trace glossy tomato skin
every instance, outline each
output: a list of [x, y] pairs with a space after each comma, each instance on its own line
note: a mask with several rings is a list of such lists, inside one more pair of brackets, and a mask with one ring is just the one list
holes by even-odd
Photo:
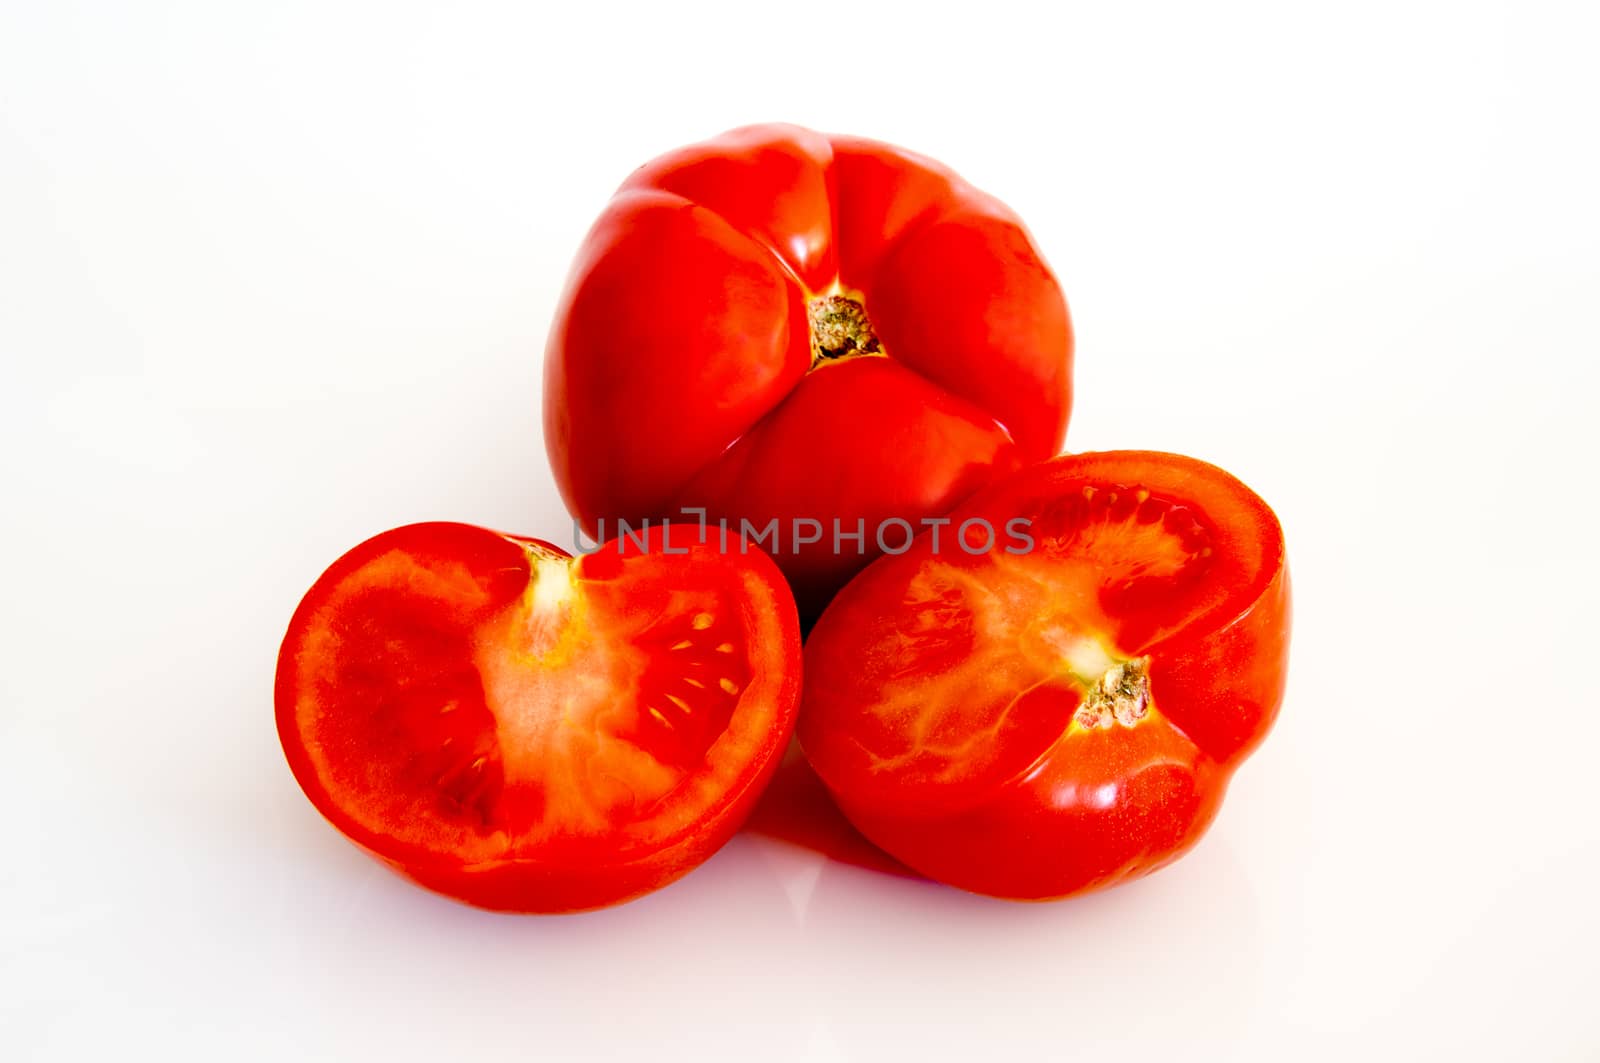
[[[780, 762], [792, 731], [799, 698], [800, 650], [797, 614], [780, 572], [760, 550], [722, 552], [679, 528], [609, 545], [576, 560], [548, 543], [462, 524], [432, 523], [401, 527], [368, 540], [336, 561], [301, 600], [280, 650], [275, 697], [279, 737], [294, 776], [318, 812], [359, 847], [406, 878], [460, 901], [495, 910], [548, 913], [586, 910], [626, 901], [674, 881], [707, 859], [737, 831]], [[635, 763], [670, 762], [683, 778], [642, 805], [611, 794], [611, 808], [590, 809], [572, 789], [607, 781], [609, 762], [559, 751], [548, 759], [562, 769], [531, 802], [517, 797], [516, 760], [538, 762], [545, 751], [515, 748], [516, 732], [505, 717], [546, 711], [537, 697], [496, 701], [488, 654], [513, 674], [533, 663], [532, 651], [504, 636], [556, 624], [538, 584], [551, 568], [563, 574], [554, 586], [570, 595], [600, 636], [574, 650], [556, 639], [537, 666], [564, 667], [589, 689], [605, 681], [606, 637], [636, 650], [653, 638], [671, 650], [698, 634], [719, 641], [711, 656], [744, 665], [742, 691], [723, 709], [729, 717], [702, 752], [653, 748], [673, 736], [640, 724], [622, 689], [598, 694], [593, 736], [579, 726], [575, 743], [584, 752], [623, 738]], [[656, 690], [665, 654], [656, 651], [630, 681]], [[452, 790], [464, 767], [487, 767], [486, 782], [466, 794]], [[686, 719], [701, 681], [672, 688]], [[580, 830], [547, 812], [551, 807], [579, 809]], [[723, 614], [697, 613], [709, 594], [727, 606]], [[717, 672], [688, 673], [715, 684]]]
[[1064, 747], [1045, 757], [1032, 771], [973, 805], [931, 815], [890, 811], [835, 794], [844, 814], [870, 839], [927, 877], [985, 895], [1018, 900], [1055, 899], [1113, 885], [1163, 867], [1191, 849], [1215, 817], [1224, 794], [1228, 773], [1191, 745], [1168, 737], [1147, 743], [1112, 745], [1100, 750]]
[[[1068, 455], [1029, 469], [975, 497], [952, 514], [955, 525], [978, 516], [999, 526], [1016, 515], [1032, 519], [1036, 553], [1021, 557], [934, 555], [925, 539], [904, 556], [881, 559], [850, 583], [825, 612], [806, 645], [807, 684], [799, 730], [801, 745], [847, 817], [885, 851], [925, 875], [976, 892], [1013, 899], [1051, 899], [1102, 888], [1164, 866], [1190, 849], [1213, 821], [1233, 771], [1259, 744], [1276, 719], [1286, 680], [1291, 593], [1281, 532], [1271, 510], [1231, 475], [1192, 459], [1147, 452]], [[1092, 676], [1102, 662], [1143, 662], [1149, 682], [1136, 719], [1083, 723]], [[1088, 676], [1049, 659], [1058, 649]]]
[[[824, 541], [775, 551], [806, 615], [814, 615], [843, 581], [878, 552], [872, 531], [886, 515], [912, 521], [941, 514], [993, 477], [1060, 450], [1071, 403], [1072, 328], [1058, 284], [1023, 225], [1010, 210], [931, 159], [885, 144], [779, 124], [745, 127], [653, 160], [629, 177], [595, 224], [577, 255], [549, 337], [545, 366], [545, 435], [555, 477], [569, 508], [592, 535], [603, 521], [681, 518], [685, 508], [704, 509], [710, 519], [823, 523]], [[848, 297], [863, 307], [882, 352], [813, 362], [810, 307], [830, 295]], [[832, 522], [869, 529], [863, 554], [833, 551]]]

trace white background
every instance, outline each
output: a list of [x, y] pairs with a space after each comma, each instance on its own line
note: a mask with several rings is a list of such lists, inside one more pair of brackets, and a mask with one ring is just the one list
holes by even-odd
[[[1599, 1052], [1596, 592], [1600, 250], [1593, 8], [1578, 4], [1190, 4], [1075, 7], [662, 4], [631, 12], [582, 5], [50, 4], [8, 0], [0, 17], [0, 557], [0, 1058], [33, 1059], [1096, 1059], [1595, 1058]], [[317, 818], [282, 763], [269, 690], [278, 638], [302, 590], [345, 547], [396, 523], [447, 517], [559, 538], [570, 533], [542, 456], [538, 396], [543, 335], [571, 253], [616, 182], [652, 154], [742, 123], [776, 119], [886, 138], [943, 159], [1023, 214], [1063, 280], [1080, 334], [1072, 449], [1136, 446], [1180, 450], [1227, 466], [1272, 501], [1287, 528], [1298, 600], [1290, 693], [1277, 731], [1239, 776], [1215, 829], [1188, 859], [1145, 881], [1075, 902], [1020, 907], [872, 874], [746, 835], [682, 883], [619, 910], [553, 920], [487, 915], [420, 892], [371, 863]]]

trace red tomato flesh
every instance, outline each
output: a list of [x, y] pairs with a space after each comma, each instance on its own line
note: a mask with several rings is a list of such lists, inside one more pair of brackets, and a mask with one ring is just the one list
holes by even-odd
[[488, 908], [560, 912], [614, 903], [664, 884], [708, 857], [735, 831], [783, 753], [799, 699], [799, 637], [794, 606], [777, 570], [760, 551], [721, 553], [681, 527], [666, 554], [663, 530], [574, 559], [546, 543], [455, 523], [410, 525], [375, 537], [339, 559], [309, 591], [290, 625], [279, 660], [276, 718], [285, 752], [301, 787], [332, 824], [385, 862], [431, 888]]
[[[887, 852], [924, 874], [974, 891], [1016, 898], [1060, 897], [1159, 868], [1192, 846], [1215, 814], [1229, 776], [1269, 729], [1282, 699], [1288, 646], [1289, 594], [1282, 534], [1271, 510], [1241, 483], [1217, 468], [1180, 456], [1142, 451], [1062, 456], [1013, 476], [957, 509], [937, 551], [926, 534], [903, 555], [883, 557], [851, 582], [824, 613], [808, 640], [800, 739], [807, 756], [852, 822]], [[982, 518], [998, 531], [995, 548], [969, 555], [956, 537], [963, 522]], [[1012, 518], [1026, 518], [1031, 550], [1003, 534]], [[972, 524], [968, 545], [979, 547], [988, 535]]]

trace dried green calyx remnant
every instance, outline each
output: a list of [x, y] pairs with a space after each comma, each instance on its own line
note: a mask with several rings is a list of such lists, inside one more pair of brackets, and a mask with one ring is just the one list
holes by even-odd
[[1149, 710], [1149, 657], [1140, 657], [1112, 666], [1086, 694], [1074, 716], [1074, 721], [1084, 728], [1104, 728], [1117, 724], [1130, 728], [1144, 718]]
[[826, 361], [858, 354], [881, 354], [881, 346], [860, 303], [838, 294], [812, 300], [808, 306], [813, 367]]

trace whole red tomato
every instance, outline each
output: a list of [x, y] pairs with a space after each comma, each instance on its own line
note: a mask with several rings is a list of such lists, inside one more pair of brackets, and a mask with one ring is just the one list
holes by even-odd
[[[579, 250], [548, 341], [544, 391], [546, 440], [555, 476], [567, 505], [590, 534], [614, 535], [617, 520], [683, 519], [687, 507], [747, 528], [774, 552], [809, 615], [877, 552], [883, 522], [940, 516], [1000, 471], [1045, 458], [1061, 449], [1070, 408], [1072, 331], [1060, 288], [1021, 222], [1008, 208], [930, 159], [881, 143], [778, 124], [747, 127], [655, 159], [627, 178]], [[906, 534], [891, 524], [886, 541], [896, 546]]]
[[1272, 511], [1244, 485], [1219, 469], [1188, 458], [1145, 451], [1062, 456], [1017, 474], [959, 506], [939, 543], [926, 534], [905, 554], [883, 557], [852, 581], [823, 613], [805, 647], [806, 675], [799, 732], [802, 748], [846, 815], [868, 838], [918, 872], [969, 890], [1010, 898], [1049, 899], [1107, 885], [1161, 867], [1192, 847], [1214, 817], [1231, 774], [1262, 739], [1278, 712], [1286, 677], [1291, 600], [1282, 534]]
[[277, 728], [290, 765], [305, 794], [334, 826], [387, 865], [427, 887], [480, 906], [539, 913], [586, 909], [625, 900], [675, 880], [709, 856], [735, 832], [783, 757], [799, 699], [800, 640], [794, 604], [777, 568], [758, 551], [724, 553], [682, 528], [624, 540], [576, 560], [546, 543], [460, 524], [430, 523], [388, 531], [356, 547], [330, 567], [306, 595], [290, 624], [279, 658], [276, 691]]

